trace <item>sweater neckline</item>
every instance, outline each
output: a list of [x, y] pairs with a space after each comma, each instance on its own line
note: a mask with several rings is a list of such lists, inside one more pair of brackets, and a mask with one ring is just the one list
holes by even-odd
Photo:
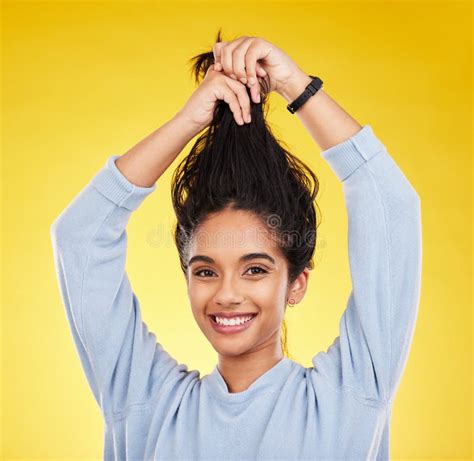
[[240, 403], [260, 395], [271, 392], [278, 392], [286, 381], [291, 368], [291, 360], [284, 356], [281, 360], [255, 380], [246, 390], [235, 393], [230, 393], [228, 389], [227, 385], [216, 364], [211, 374], [207, 376], [207, 381], [210, 387], [211, 396], [227, 403]]

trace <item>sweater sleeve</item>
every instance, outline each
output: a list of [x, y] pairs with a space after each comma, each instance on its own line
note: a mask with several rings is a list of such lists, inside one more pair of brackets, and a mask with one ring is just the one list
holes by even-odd
[[89, 384], [105, 418], [112, 417], [132, 406], [140, 406], [161, 389], [165, 381], [188, 371], [186, 366], [177, 363], [156, 341], [156, 337], [142, 320], [139, 301], [133, 291], [125, 268], [127, 244], [126, 226], [131, 214], [157, 186], [140, 187], [130, 183], [115, 165], [118, 154], [108, 157], [105, 165], [92, 179], [55, 220], [50, 228], [56, 270], [61, 294], [74, 342]]
[[420, 198], [381, 142], [374, 134], [370, 125], [366, 125], [351, 138], [320, 153], [341, 182], [348, 216], [348, 250], [352, 288], [339, 324], [339, 335], [326, 352], [319, 352], [312, 360], [314, 367], [312, 373], [320, 374], [339, 390], [349, 393], [365, 402], [386, 405], [392, 402], [406, 363], [414, 332], [420, 296], [422, 251]]

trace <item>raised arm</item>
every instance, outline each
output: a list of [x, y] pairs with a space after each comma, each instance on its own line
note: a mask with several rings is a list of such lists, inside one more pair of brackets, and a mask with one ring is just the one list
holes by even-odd
[[246, 94], [244, 85], [218, 73], [210, 67], [201, 83], [175, 116], [121, 156], [110, 156], [105, 165], [51, 225], [51, 234], [60, 289], [75, 343], [86, 374], [96, 399], [105, 417], [112, 418], [131, 408], [139, 409], [158, 393], [165, 383], [199, 375], [197, 371], [187, 372], [186, 365], [180, 365], [165, 351], [142, 321], [139, 302], [131, 287], [125, 268], [127, 241], [126, 226], [131, 214], [156, 187], [155, 183], [191, 139], [210, 124], [214, 117], [216, 106], [222, 101], [228, 103], [239, 125], [241, 110], [250, 103], [238, 97]]
[[186, 366], [178, 364], [161, 346], [142, 320], [139, 301], [133, 291], [125, 268], [127, 245], [126, 227], [132, 212], [138, 208], [144, 199], [157, 188], [154, 183], [192, 136], [180, 118], [173, 118], [121, 157], [113, 155], [108, 158], [105, 165], [54, 221], [51, 227], [51, 234], [56, 268], [60, 290], [74, 341], [90, 386], [105, 418], [111, 418], [132, 407], [138, 409], [157, 393], [165, 381], [177, 378], [187, 372]]
[[[339, 326], [339, 335], [327, 351], [318, 353], [313, 359], [315, 379], [328, 379], [332, 386], [370, 404], [390, 405], [394, 397], [406, 363], [415, 328], [420, 296], [422, 248], [420, 198], [379, 139], [375, 135], [370, 125], [361, 126], [321, 89], [303, 105], [296, 113], [322, 150], [321, 155], [342, 183], [348, 218], [348, 245], [352, 286]], [[288, 88], [284, 96], [289, 102], [302, 92], [311, 79], [302, 73]]]

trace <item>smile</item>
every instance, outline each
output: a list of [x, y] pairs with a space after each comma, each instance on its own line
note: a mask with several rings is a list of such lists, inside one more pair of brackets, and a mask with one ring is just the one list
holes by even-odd
[[255, 318], [259, 314], [256, 314], [251, 316], [247, 316], [240, 319], [240, 322], [244, 323], [237, 324], [235, 319], [230, 320], [228, 319], [221, 319], [219, 324], [214, 315], [209, 315], [210, 320], [212, 325], [215, 330], [221, 333], [236, 333], [245, 330], [250, 327]]

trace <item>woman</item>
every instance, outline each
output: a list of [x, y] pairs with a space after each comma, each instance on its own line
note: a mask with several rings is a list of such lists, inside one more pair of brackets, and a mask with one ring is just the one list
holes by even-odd
[[[174, 117], [122, 156], [114, 155], [55, 221], [51, 229], [58, 278], [69, 322], [85, 372], [106, 424], [104, 459], [214, 459], [388, 459], [391, 406], [409, 353], [418, 309], [421, 267], [421, 233], [420, 198], [368, 124], [362, 127], [321, 89], [295, 113], [322, 150], [321, 154], [341, 182], [348, 214], [348, 238], [352, 289], [339, 326], [339, 335], [328, 349], [313, 356], [313, 367], [305, 368], [284, 355], [285, 342], [280, 333], [287, 304], [295, 305], [304, 298], [315, 245], [316, 215], [313, 203], [319, 185], [312, 171], [277, 143], [263, 117], [264, 97], [273, 90], [292, 103], [312, 80], [288, 55], [265, 39], [244, 36], [229, 42], [222, 42], [219, 33], [212, 52], [194, 57], [196, 78], [205, 73], [202, 83]], [[207, 126], [207, 132], [199, 138], [173, 175], [172, 199], [177, 219], [175, 238], [195, 321], [218, 354], [218, 363], [211, 374], [205, 376], [170, 357], [142, 320], [139, 301], [132, 290], [125, 269], [127, 239], [126, 226], [130, 216], [156, 188], [156, 182], [190, 140]]]

